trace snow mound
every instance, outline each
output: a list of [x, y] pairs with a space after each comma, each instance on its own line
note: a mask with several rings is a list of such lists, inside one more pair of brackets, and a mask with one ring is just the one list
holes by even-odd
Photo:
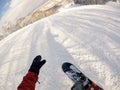
[[0, 90], [15, 90], [21, 81], [23, 77], [27, 72], [31, 64], [34, 57], [39, 54], [43, 56], [43, 58], [47, 60], [47, 62], [40, 71], [39, 80], [42, 84], [37, 84], [36, 90], [69, 90], [73, 84], [68, 78], [62, 71], [61, 66], [63, 62], [70, 62], [76, 65], [82, 71], [92, 80], [96, 82], [99, 85], [106, 90], [120, 90], [120, 33], [120, 11], [111, 5], [88, 5], [90, 6], [85, 6], [68, 9], [55, 15], [49, 17], [41, 20], [22, 29], [10, 35], [6, 38], [0, 42]]

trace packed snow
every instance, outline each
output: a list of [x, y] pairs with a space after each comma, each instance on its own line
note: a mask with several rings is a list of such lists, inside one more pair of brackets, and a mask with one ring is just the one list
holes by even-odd
[[73, 84], [71, 80], [62, 72], [61, 66], [63, 62], [70, 62], [74, 64], [88, 77], [99, 85], [106, 90], [120, 90], [120, 9], [119, 11], [120, 5], [111, 3], [106, 5], [93, 5], [77, 7], [63, 10], [61, 12], [51, 16], [38, 21], [21, 29], [10, 35], [6, 38], [0, 42], [0, 90], [15, 90], [22, 80], [23, 76], [27, 73], [30, 66], [33, 60], [36, 55], [42, 55], [43, 59], [47, 59], [47, 63], [41, 68], [39, 76], [39, 80], [41, 83], [36, 85], [36, 90], [70, 90]]

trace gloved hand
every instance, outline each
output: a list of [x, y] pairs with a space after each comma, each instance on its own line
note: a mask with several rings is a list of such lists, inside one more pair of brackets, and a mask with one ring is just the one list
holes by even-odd
[[30, 67], [29, 71], [32, 72], [37, 73], [35, 74], [39, 75], [39, 71], [42, 66], [46, 63], [46, 60], [40, 60], [43, 58], [39, 55], [35, 57]]

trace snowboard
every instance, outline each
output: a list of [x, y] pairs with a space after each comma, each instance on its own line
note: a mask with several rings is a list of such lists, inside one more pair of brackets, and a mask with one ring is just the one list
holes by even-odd
[[73, 83], [79, 82], [82, 83], [85, 89], [86, 90], [103, 90], [103, 89], [91, 80], [87, 77], [74, 65], [68, 62], [66, 62], [62, 64], [62, 69], [65, 74], [73, 81]]

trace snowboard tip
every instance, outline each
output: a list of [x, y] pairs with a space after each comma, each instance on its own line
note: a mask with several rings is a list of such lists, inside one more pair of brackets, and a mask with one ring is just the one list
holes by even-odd
[[72, 64], [68, 62], [64, 62], [62, 65], [62, 68], [65, 73], [67, 71], [70, 70], [70, 67]]

